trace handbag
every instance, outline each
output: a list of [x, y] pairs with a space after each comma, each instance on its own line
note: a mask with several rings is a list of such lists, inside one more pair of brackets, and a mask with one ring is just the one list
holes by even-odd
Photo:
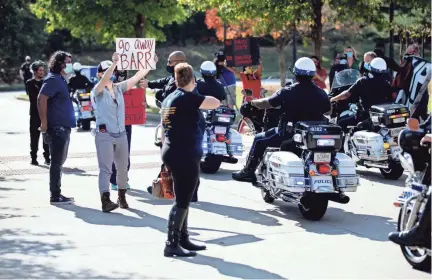
[[153, 180], [152, 185], [152, 195], [158, 198], [164, 198], [161, 185], [160, 178]]
[[174, 196], [173, 184], [173, 180], [171, 171], [165, 166], [161, 172], [160, 175], [160, 179], [161, 193], [163, 194], [163, 198], [168, 199], [174, 199], [175, 195]]

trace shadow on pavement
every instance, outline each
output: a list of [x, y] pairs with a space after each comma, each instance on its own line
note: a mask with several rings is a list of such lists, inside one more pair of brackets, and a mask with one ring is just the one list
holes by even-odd
[[200, 177], [204, 179], [216, 181], [232, 181], [232, 173], [236, 171], [238, 170], [236, 170], [220, 168], [217, 173], [213, 174], [206, 174], [202, 172], [200, 173]]
[[[57, 279], [61, 278], [66, 279], [89, 279], [93, 278], [106, 279], [107, 276], [101, 276], [100, 273], [92, 272], [91, 270], [61, 271], [51, 264], [48, 260], [56, 257], [59, 251], [74, 249], [75, 247], [69, 242], [55, 242], [56, 238], [63, 235], [48, 233], [39, 233], [21, 229], [0, 229], [0, 238], [0, 278], [17, 279], [35, 278], [46, 279]], [[52, 242], [35, 241], [35, 236], [49, 236]], [[130, 275], [118, 275], [114, 271], [109, 277], [130, 277]], [[45, 259], [46, 263], [37, 262], [35, 258], [41, 259]]]
[[[90, 177], [96, 177], [99, 175], [87, 173], [84, 169], [77, 168], [63, 167], [62, 169], [62, 173], [67, 174], [71, 174], [79, 176]], [[41, 168], [49, 170], [50, 167], [48, 166], [38, 166]]]
[[358, 170], [357, 168], [357, 174], [363, 179], [365, 179], [373, 183], [378, 183], [392, 185], [399, 187], [405, 187], [405, 179], [406, 181], [408, 175], [404, 174], [397, 180], [393, 180], [385, 179], [378, 169], [362, 170]]
[[244, 279], [286, 279], [281, 276], [277, 274], [261, 269], [256, 268], [243, 264], [236, 263], [230, 262], [220, 258], [211, 257], [198, 254], [195, 258], [177, 258], [179, 260], [195, 264], [200, 265], [210, 266], [217, 269], [221, 274], [231, 277], [239, 278]]
[[245, 244], [261, 241], [265, 239], [262, 239], [250, 234], [246, 234], [228, 231], [202, 228], [190, 227], [189, 229], [212, 232], [225, 233], [231, 234], [233, 235], [209, 240], [204, 241], [207, 244], [214, 244], [222, 246], [231, 246]]
[[297, 221], [296, 226], [303, 228], [307, 231], [319, 234], [338, 235], [343, 235], [348, 234], [376, 241], [388, 241], [387, 235], [388, 237], [389, 232], [395, 231], [397, 226], [395, 222], [392, 222], [393, 218], [378, 216], [361, 214], [357, 214], [345, 211], [339, 208], [329, 207], [323, 218], [319, 221], [314, 222], [305, 219], [300, 213], [296, 205], [277, 200], [273, 204], [279, 208], [272, 210], [267, 210], [263, 212], [274, 216], [291, 220]]
[[[282, 225], [273, 217], [268, 216], [263, 214], [258, 211], [246, 208], [223, 205], [205, 201], [199, 201], [191, 204], [190, 205], [191, 208], [198, 209], [220, 215], [229, 217], [236, 220], [245, 221], [257, 224], [268, 226], [278, 226]], [[159, 199], [153, 196], [145, 191], [134, 189], [133, 191], [132, 189], [127, 193], [133, 196], [145, 199], [136, 199], [139, 201], [147, 204], [156, 205], [169, 205], [173, 204], [173, 200], [169, 200]]]
[[[3, 191], [23, 191], [26, 189], [20, 188], [14, 188], [4, 187], [0, 187], [0, 192]], [[10, 179], [7, 180], [3, 180], [5, 181], [16, 181], [21, 182], [26, 180], [12, 179], [8, 180]], [[1, 176], [0, 178], [0, 182], [1, 181], [4, 181], [2, 180], [1, 180]]]

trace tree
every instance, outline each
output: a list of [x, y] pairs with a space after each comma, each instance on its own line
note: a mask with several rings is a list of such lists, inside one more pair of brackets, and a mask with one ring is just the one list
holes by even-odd
[[16, 79], [18, 75], [18, 69], [14, 68], [18, 63], [23, 61], [26, 55], [30, 55], [33, 57], [42, 53], [47, 35], [39, 30], [43, 30], [44, 22], [36, 18], [29, 10], [27, 0], [20, 0], [10, 1], [0, 0], [0, 10], [3, 12], [0, 18], [0, 79], [6, 83], [13, 83]]
[[[207, 15], [208, 27], [216, 29], [219, 39], [223, 38], [221, 35], [223, 22], [229, 22], [227, 33], [227, 38], [236, 37], [244, 37], [252, 35], [258, 36], [271, 35], [276, 46], [279, 56], [281, 86], [285, 84], [286, 76], [286, 70], [284, 52], [285, 48], [292, 37], [292, 32], [297, 32], [296, 27], [305, 17], [305, 10], [307, 10], [308, 4], [298, 4], [294, 5], [295, 0], [286, 0], [282, 1], [276, 0], [256, 0], [242, 1], [220, 0], [209, 0], [205, 1], [199, 0], [178, 0], [194, 9], [201, 10], [209, 9], [218, 6], [217, 10], [218, 16], [215, 15], [215, 10], [210, 10]], [[213, 20], [208, 18], [213, 16]]]
[[42, 0], [37, 0], [36, 3], [31, 5], [32, 11], [40, 18], [45, 18], [48, 20], [47, 31], [51, 33], [54, 29], [63, 28], [69, 29], [74, 37], [90, 37], [95, 36], [101, 43], [110, 43], [117, 37], [153, 37], [161, 41], [166, 39], [160, 28], [168, 24], [175, 22], [182, 22], [186, 17], [186, 12], [181, 5], [177, 5], [177, 0], [125, 0], [121, 1], [103, 0], [64, 0], [60, 1]]

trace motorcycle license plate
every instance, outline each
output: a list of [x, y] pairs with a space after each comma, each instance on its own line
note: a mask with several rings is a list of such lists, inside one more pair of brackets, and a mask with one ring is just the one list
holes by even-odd
[[226, 127], [216, 126], [215, 126], [214, 130], [215, 134], [226, 134], [226, 129], [227, 131]]
[[331, 153], [314, 153], [314, 162], [317, 163], [329, 163], [331, 160]]
[[89, 106], [90, 105], [90, 101], [82, 101], [81, 104], [81, 106]]
[[401, 123], [405, 122], [405, 118], [401, 117], [402, 118], [395, 118], [393, 121], [393, 123]]
[[212, 153], [218, 155], [225, 155], [227, 153], [227, 149], [226, 144], [214, 143], [212, 149]]

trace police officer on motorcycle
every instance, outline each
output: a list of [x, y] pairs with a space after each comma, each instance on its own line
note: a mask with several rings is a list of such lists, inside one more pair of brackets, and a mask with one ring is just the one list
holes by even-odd
[[197, 80], [197, 89], [200, 94], [206, 96], [211, 96], [221, 101], [226, 99], [226, 93], [223, 86], [220, 82], [216, 80], [217, 70], [216, 65], [210, 61], [206, 61], [201, 64], [200, 71], [202, 78]]
[[75, 77], [70, 78], [69, 83], [69, 92], [72, 93], [76, 91], [74, 90], [80, 89], [91, 90], [94, 85], [89, 80], [87, 77], [81, 74], [82, 66], [80, 63], [77, 62], [73, 64], [73, 69], [75, 73]]
[[[246, 166], [240, 171], [232, 174], [232, 178], [237, 181], [248, 182], [254, 183], [256, 180], [255, 171], [267, 147], [279, 147], [283, 141], [293, 137], [287, 131], [287, 126], [288, 122], [294, 123], [300, 121], [321, 121], [324, 117], [323, 115], [331, 110], [331, 105], [325, 91], [315, 85], [312, 80], [316, 72], [316, 66], [310, 58], [304, 57], [297, 60], [294, 67], [294, 73], [297, 82], [289, 86], [284, 87], [270, 97], [250, 101], [251, 105], [260, 109], [266, 109], [280, 107], [281, 115], [278, 127], [269, 130], [256, 135], [247, 159]], [[295, 146], [290, 148], [295, 152]]]
[[[368, 124], [369, 117], [368, 110], [374, 105], [382, 104], [392, 102], [392, 94], [393, 90], [391, 85], [388, 80], [388, 75], [386, 62], [381, 58], [376, 57], [372, 60], [369, 67], [369, 73], [366, 75], [358, 79], [349, 89], [330, 99], [331, 102], [335, 102], [347, 99], [354, 95], [355, 97], [360, 98], [363, 109], [363, 114], [354, 119], [347, 120], [347, 123], [338, 123], [340, 126], [345, 127], [349, 125], [357, 126], [359, 130], [369, 129]], [[356, 123], [351, 123], [352, 120]]]

